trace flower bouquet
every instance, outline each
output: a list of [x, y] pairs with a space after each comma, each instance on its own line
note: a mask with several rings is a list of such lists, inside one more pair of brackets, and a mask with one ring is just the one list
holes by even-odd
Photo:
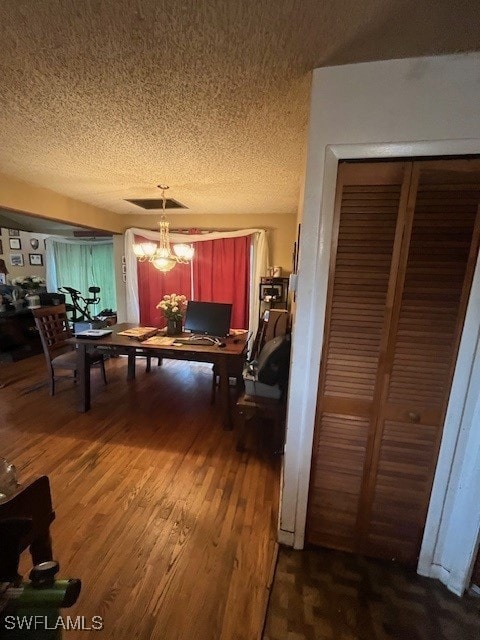
[[46, 281], [43, 277], [39, 276], [25, 276], [23, 277], [17, 277], [12, 279], [12, 284], [19, 287], [28, 292], [33, 292], [45, 288]]
[[163, 299], [157, 304], [156, 308], [161, 310], [167, 321], [167, 335], [177, 335], [182, 333], [182, 322], [187, 304], [187, 300], [186, 296], [174, 293], [170, 294], [164, 295]]

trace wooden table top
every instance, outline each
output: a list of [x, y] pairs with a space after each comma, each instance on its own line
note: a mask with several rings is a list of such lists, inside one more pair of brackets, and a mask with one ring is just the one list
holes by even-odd
[[[136, 348], [155, 351], [175, 351], [179, 353], [184, 352], [191, 352], [233, 355], [239, 355], [243, 353], [246, 347], [248, 332], [233, 336], [229, 336], [221, 340], [225, 346], [221, 347], [217, 345], [197, 345], [193, 344], [171, 345], [151, 345], [128, 336], [119, 335], [119, 333], [128, 329], [136, 328], [140, 326], [133, 323], [121, 323], [107, 328], [113, 332], [106, 336], [99, 338], [72, 338], [71, 341], [77, 344], [86, 344], [100, 346], [106, 346], [132, 348]], [[187, 338], [192, 334], [184, 333], [178, 336], [171, 337], [183, 339]], [[160, 336], [165, 336], [165, 331], [159, 329], [157, 335]]]

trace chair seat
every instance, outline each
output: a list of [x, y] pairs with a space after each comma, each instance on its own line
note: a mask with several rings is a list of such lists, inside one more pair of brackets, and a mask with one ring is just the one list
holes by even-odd
[[73, 350], [61, 354], [51, 359], [51, 363], [54, 368], [58, 368], [75, 369], [77, 360], [76, 352]]
[[[74, 370], [77, 368], [77, 356], [76, 352], [73, 348], [71, 351], [68, 351], [57, 356], [51, 360], [51, 363], [54, 368], [64, 368]], [[94, 352], [90, 354], [86, 353], [91, 365], [92, 364], [96, 364], [102, 362], [104, 359], [104, 355], [98, 352]]]

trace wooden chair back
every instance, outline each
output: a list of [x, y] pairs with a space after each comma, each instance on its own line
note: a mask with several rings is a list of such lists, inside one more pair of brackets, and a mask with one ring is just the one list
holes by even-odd
[[65, 341], [73, 336], [68, 322], [65, 303], [57, 306], [43, 307], [32, 310], [35, 318], [35, 323], [40, 335], [42, 346], [46, 357], [50, 360], [62, 352], [73, 349], [74, 348]]
[[290, 314], [288, 311], [279, 309], [269, 309], [263, 316], [260, 322], [258, 330], [252, 348], [251, 356], [248, 360], [256, 360], [265, 343], [274, 338], [280, 336], [290, 334]]
[[287, 335], [290, 331], [290, 315], [288, 311], [280, 309], [270, 309], [269, 311], [268, 320], [266, 324], [265, 339], [265, 343], [275, 338], [275, 337]]

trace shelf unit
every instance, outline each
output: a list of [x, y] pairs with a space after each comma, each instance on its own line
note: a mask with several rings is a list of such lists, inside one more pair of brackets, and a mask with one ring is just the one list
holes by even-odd
[[260, 318], [263, 317], [265, 310], [277, 308], [278, 309], [288, 309], [288, 299], [289, 277], [261, 277], [259, 288], [260, 312]]

